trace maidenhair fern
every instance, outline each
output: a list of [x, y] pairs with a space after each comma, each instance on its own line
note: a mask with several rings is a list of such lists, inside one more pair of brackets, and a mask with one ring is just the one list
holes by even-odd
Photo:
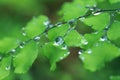
[[[48, 58], [50, 62], [51, 66], [50, 70], [55, 70], [56, 66], [56, 63], [62, 60], [67, 57], [70, 53], [69, 47], [76, 47], [80, 48], [80, 51], [78, 52], [79, 56], [78, 57], [82, 60], [84, 68], [89, 70], [91, 71], [95, 71], [100, 69], [104, 67], [107, 62], [109, 62], [118, 57], [120, 57], [120, 10], [120, 6], [119, 5], [115, 6], [115, 4], [120, 3], [120, 0], [106, 0], [108, 1], [102, 0], [74, 0], [73, 2], [65, 3], [62, 7], [62, 8], [59, 12], [59, 14], [64, 16], [61, 19], [62, 21], [55, 24], [52, 24], [48, 17], [44, 16], [46, 15], [41, 15], [37, 17], [35, 17], [29, 22], [27, 24], [23, 29], [22, 27], [22, 38], [18, 39], [10, 37], [11, 38], [5, 37], [4, 39], [0, 40], [0, 79], [3, 79], [10, 74], [11, 71], [15, 73], [24, 73], [28, 71], [37, 57], [40, 50], [41, 54]], [[78, 24], [81, 23], [86, 27], [88, 27], [92, 30], [89, 32], [87, 32], [83, 34], [77, 30], [77, 27], [81, 27], [82, 26]], [[111, 80], [116, 80], [116, 78], [112, 77]]]

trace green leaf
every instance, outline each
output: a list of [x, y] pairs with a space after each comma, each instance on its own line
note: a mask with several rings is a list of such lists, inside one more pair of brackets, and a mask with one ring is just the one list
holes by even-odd
[[47, 27], [44, 23], [48, 21], [48, 18], [45, 16], [41, 15], [41, 16], [36, 17], [38, 18], [33, 18], [27, 25], [25, 28], [26, 36], [30, 38], [33, 38], [38, 35], [45, 31], [46, 27]]
[[55, 38], [57, 38], [59, 36], [64, 36], [67, 31], [68, 31], [69, 27], [69, 25], [67, 24], [63, 25], [62, 25], [58, 27], [52, 29], [48, 31], [48, 38], [51, 40], [55, 40]]
[[66, 44], [70, 47], [80, 47], [82, 44], [84, 39], [83, 36], [79, 34], [76, 30], [73, 30], [71, 31], [66, 35], [64, 39]]
[[7, 53], [12, 50], [12, 49], [17, 47], [18, 45], [17, 39], [13, 38], [10, 38], [6, 37], [0, 40], [0, 53]]
[[105, 63], [108, 62], [109, 62], [114, 59], [118, 57], [119, 55], [120, 57], [120, 49], [115, 46], [109, 42], [103, 41], [105, 42], [101, 42], [95, 43], [97, 44], [92, 47], [88, 49], [84, 52], [82, 53], [84, 54], [80, 54], [80, 57], [83, 62], [85, 68], [91, 71], [95, 71], [102, 68], [103, 66], [104, 68]]
[[11, 66], [11, 56], [7, 57], [4, 57], [2, 61], [0, 63], [0, 80], [1, 80], [6, 77], [10, 74]]
[[120, 80], [120, 76], [112, 76], [111, 75], [110, 80]]
[[97, 5], [96, 0], [74, 0], [74, 3], [79, 4], [82, 6], [87, 7], [91, 7], [96, 5], [96, 3]]
[[88, 43], [87, 45], [83, 46], [83, 48], [87, 48], [85, 49], [92, 47], [95, 43], [99, 41], [103, 34], [102, 30], [101, 32], [96, 32], [88, 34], [85, 34], [84, 37]]
[[32, 65], [32, 64], [36, 58], [38, 53], [38, 44], [37, 46], [36, 42], [32, 41], [30, 42], [26, 45], [25, 45], [23, 49], [21, 49], [19, 53], [15, 56], [14, 61], [15, 73], [24, 73], [28, 71], [28, 70]]
[[119, 36], [120, 32], [120, 22], [116, 21], [111, 25], [111, 26], [107, 33], [108, 38], [113, 41], [118, 45], [120, 45], [120, 34]]
[[109, 0], [110, 3], [116, 3], [120, 2], [120, 0]]
[[81, 19], [81, 21], [82, 21], [89, 26], [90, 26], [95, 30], [102, 30], [106, 27], [107, 27], [109, 23], [110, 17], [108, 13], [101, 13], [101, 14], [93, 16], [87, 17], [89, 18]]
[[50, 59], [51, 66], [51, 70], [55, 70], [56, 66], [56, 63], [60, 61], [66, 57], [68, 56], [69, 52], [66, 46], [62, 45], [57, 45], [53, 42], [48, 42], [50, 43], [46, 43], [43, 47], [43, 54], [49, 59]]
[[[66, 3], [62, 6], [62, 10], [60, 12], [61, 15], [63, 15], [63, 18], [62, 19], [66, 21], [69, 20], [76, 18], [80, 16], [86, 15], [84, 14], [86, 13], [88, 9], [87, 9], [79, 4], [71, 3]], [[71, 11], [72, 11], [72, 12], [71, 13]]]

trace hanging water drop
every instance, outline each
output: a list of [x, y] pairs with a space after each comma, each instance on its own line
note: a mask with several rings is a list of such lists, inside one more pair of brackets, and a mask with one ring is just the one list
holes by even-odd
[[9, 70], [11, 69], [11, 66], [8, 66], [4, 69]]
[[58, 46], [62, 45], [64, 42], [63, 38], [61, 37], [57, 37], [55, 40], [53, 45]]
[[89, 54], [93, 53], [92, 52], [92, 50], [90, 49], [86, 52]]
[[67, 45], [63, 45], [61, 49], [66, 50], [67, 49]]
[[39, 35], [38, 37], [37, 35], [34, 39], [35, 41], [39, 41], [40, 39]]
[[14, 53], [17, 51], [14, 49], [12, 49], [11, 52]]
[[100, 12], [94, 12], [91, 14], [96, 15], [100, 15], [102, 13]]

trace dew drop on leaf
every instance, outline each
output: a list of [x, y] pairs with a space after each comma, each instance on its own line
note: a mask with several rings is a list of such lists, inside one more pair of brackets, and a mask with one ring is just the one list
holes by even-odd
[[6, 70], [10, 70], [11, 68], [11, 66], [9, 66], [5, 67]]
[[79, 55], [83, 53], [82, 52], [81, 49], [78, 53]]
[[12, 49], [11, 52], [14, 53], [17, 51], [14, 49]]
[[71, 52], [67, 52], [68, 56], [70, 53]]
[[23, 45], [18, 46], [22, 49], [23, 47]]
[[80, 42], [84, 45], [87, 45], [88, 43], [88, 41], [87, 40], [83, 40]]
[[2, 56], [0, 56], [0, 62], [2, 60]]
[[37, 35], [34, 39], [35, 41], [39, 41], [40, 39], [39, 35], [38, 37]]
[[85, 59], [85, 57], [82, 56], [81, 59], [83, 62]]
[[93, 15], [96, 15], [94, 16], [99, 15], [102, 13], [100, 12], [96, 12], [98, 13], [93, 13]]
[[101, 37], [99, 41], [106, 41], [107, 39], [107, 37], [102, 37], [102, 39]]
[[62, 37], [57, 37], [55, 40], [53, 45], [58, 46], [62, 45], [64, 42]]
[[48, 20], [43, 23], [43, 24], [47, 26], [50, 24], [50, 21]]
[[63, 57], [60, 57], [61, 60], [63, 60]]
[[24, 32], [21, 34], [24, 36], [26, 36], [26, 33]]
[[92, 52], [92, 50], [90, 49], [86, 52], [89, 54], [93, 53]]
[[63, 45], [61, 49], [66, 50], [67, 49], [67, 45]]

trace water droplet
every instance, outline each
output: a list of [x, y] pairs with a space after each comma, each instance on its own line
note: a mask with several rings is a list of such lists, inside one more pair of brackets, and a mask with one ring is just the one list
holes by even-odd
[[78, 54], [82, 54], [82, 53], [81, 49], [78, 53]]
[[69, 24], [72, 24], [77, 20], [73, 19], [68, 21]]
[[39, 35], [38, 37], [37, 35], [34, 39], [35, 41], [39, 41], [40, 39]]
[[63, 57], [60, 57], [61, 60], [63, 60]]
[[88, 43], [88, 41], [84, 39], [82, 41], [81, 39], [81, 43], [84, 45], [87, 45]]
[[44, 22], [44, 25], [48, 26], [50, 23], [50, 21], [48, 20]]
[[78, 19], [82, 21], [85, 20], [85, 17], [81, 17], [82, 18]]
[[80, 57], [83, 62], [85, 59], [85, 57], [81, 56], [83, 57]]
[[11, 52], [14, 53], [17, 51], [14, 49], [12, 49]]
[[11, 66], [8, 66], [4, 69], [9, 70], [11, 69]]
[[86, 52], [89, 54], [93, 53], [92, 52], [92, 50], [90, 49]]
[[23, 27], [22, 29], [24, 32], [25, 28], [25, 27]]
[[96, 15], [100, 15], [102, 13], [100, 12], [94, 12], [91, 14]]
[[0, 62], [2, 60], [2, 56], [0, 56]]
[[22, 50], [23, 46], [22, 45], [19, 46]]
[[102, 37], [102, 39], [101, 37], [99, 41], [106, 41], [108, 39], [106, 37]]
[[24, 32], [21, 34], [24, 36], [26, 36], [26, 33]]
[[60, 27], [62, 24], [62, 22], [59, 22], [54, 25]]
[[65, 45], [60, 49], [66, 50], [67, 49], [67, 45]]
[[64, 42], [62, 37], [57, 37], [55, 40], [53, 45], [58, 46], [62, 45]]
[[70, 53], [71, 52], [67, 52], [68, 56]]

